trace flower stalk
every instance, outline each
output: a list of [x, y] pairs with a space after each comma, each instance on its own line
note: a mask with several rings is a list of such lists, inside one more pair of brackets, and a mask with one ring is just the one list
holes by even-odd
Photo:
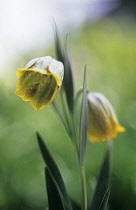
[[84, 164], [80, 164], [80, 171], [81, 185], [82, 199], [82, 210], [87, 210], [87, 196], [86, 181], [85, 168]]

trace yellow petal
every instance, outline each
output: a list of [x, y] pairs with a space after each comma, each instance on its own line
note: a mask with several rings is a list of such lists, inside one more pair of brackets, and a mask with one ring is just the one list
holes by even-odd
[[93, 142], [98, 141], [98, 142], [114, 138], [117, 136], [118, 132], [124, 132], [125, 130], [125, 128], [123, 126], [119, 125], [114, 108], [112, 106], [105, 96], [104, 97], [101, 93], [97, 93], [96, 92], [92, 93], [88, 93], [88, 115], [89, 113], [88, 120], [88, 134], [89, 140]]
[[16, 72], [16, 76], [19, 78], [16, 84], [16, 94], [21, 97], [24, 101], [30, 101], [34, 108], [38, 110], [39, 109], [52, 102], [58, 91], [58, 90], [62, 83], [64, 72], [64, 68], [62, 63], [56, 60], [49, 56], [45, 56], [45, 57], [36, 58], [30, 61], [26, 66], [26, 68], [18, 69]]
[[37, 90], [35, 94], [31, 99], [30, 101], [34, 108], [38, 110], [42, 108], [46, 105], [47, 105], [52, 102], [58, 91], [58, 87], [55, 79], [52, 75], [48, 75], [50, 76], [45, 76], [41, 79]]
[[126, 128], [120, 125], [117, 126], [117, 131], [120, 132], [125, 132], [126, 130]]
[[53, 75], [42, 74], [36, 71], [32, 71], [32, 69], [28, 69], [26, 72], [27, 69], [20, 69], [17, 74], [20, 78], [18, 79], [17, 84], [16, 94], [21, 97], [24, 101], [30, 101], [34, 108], [38, 110], [45, 106], [46, 105], [52, 102], [58, 91], [58, 86], [56, 80], [53, 76]]
[[25, 71], [20, 73], [22, 73], [22, 76], [18, 79], [17, 84], [16, 94], [21, 97], [24, 101], [27, 101], [31, 99], [35, 93], [37, 89], [40, 78], [40, 74], [36, 72], [30, 71]]

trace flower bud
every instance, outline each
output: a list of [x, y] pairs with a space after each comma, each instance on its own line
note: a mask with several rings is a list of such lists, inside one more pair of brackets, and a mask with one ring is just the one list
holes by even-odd
[[107, 140], [111, 138], [115, 138], [117, 136], [118, 132], [124, 132], [125, 130], [125, 128], [119, 124], [117, 119], [116, 114], [114, 109], [110, 103], [105, 96], [100, 93], [94, 92], [90, 92], [92, 93], [88, 93], [87, 97], [88, 101], [88, 132], [89, 140], [93, 142], [100, 142], [104, 140]]
[[62, 63], [56, 60], [49, 56], [44, 57], [36, 58], [27, 63], [26, 68], [18, 69], [16, 72], [17, 77], [19, 78], [16, 85], [16, 94], [21, 97], [24, 101], [30, 101], [33, 106], [36, 110], [38, 110], [42, 108], [52, 102], [56, 95], [62, 83], [64, 72], [64, 68]]

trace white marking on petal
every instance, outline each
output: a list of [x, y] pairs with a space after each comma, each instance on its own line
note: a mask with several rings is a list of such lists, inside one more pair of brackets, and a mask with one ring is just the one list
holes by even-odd
[[38, 69], [48, 70], [48, 68], [50, 64], [53, 59], [53, 58], [49, 56], [44, 56], [46, 57], [40, 57], [35, 64], [35, 68]]
[[36, 58], [34, 59], [33, 59], [27, 63], [27, 64], [25, 68], [29, 68], [33, 66], [38, 60], [40, 58]]
[[57, 61], [54, 59], [53, 59], [49, 66], [49, 71], [55, 75], [60, 79], [60, 83], [62, 83], [63, 78], [64, 74], [64, 67], [62, 62]]

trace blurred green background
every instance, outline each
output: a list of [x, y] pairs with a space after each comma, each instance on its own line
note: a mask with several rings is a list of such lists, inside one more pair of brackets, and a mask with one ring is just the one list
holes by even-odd
[[[111, 185], [111, 191], [109, 203], [109, 210], [136, 210], [136, 111], [136, 37], [136, 30], [135, 19], [125, 16], [124, 18], [114, 17], [106, 17], [93, 22], [86, 21], [77, 31], [73, 29], [65, 32], [62, 36], [62, 40], [65, 41], [65, 33], [69, 33], [68, 38], [70, 53], [72, 62], [75, 87], [75, 92], [82, 86], [83, 72], [85, 64], [87, 64], [87, 86], [90, 91], [95, 91], [103, 93], [110, 101], [114, 106], [118, 116], [120, 124], [126, 127], [126, 132], [118, 135], [113, 141]], [[63, 127], [51, 105], [46, 106], [42, 110], [36, 111], [29, 102], [25, 102], [15, 94], [15, 87], [16, 79], [15, 72], [17, 68], [25, 66], [28, 61], [33, 58], [48, 55], [55, 57], [54, 45], [52, 42], [48, 48], [44, 46], [36, 51], [30, 50], [26, 53], [19, 54], [13, 61], [7, 64], [7, 72], [6, 77], [0, 80], [0, 209], [5, 210], [11, 209], [18, 210], [26, 210], [30, 209], [39, 210], [47, 209], [47, 198], [44, 177], [44, 164], [37, 144], [35, 132], [37, 131], [41, 134], [53, 156], [58, 164], [66, 184], [69, 196], [79, 205], [81, 200], [79, 179], [76, 155], [69, 138], [65, 132]], [[89, 201], [104, 155], [106, 146], [106, 142], [100, 143], [93, 143], [87, 142], [86, 169], [88, 193]], [[48, 35], [53, 36], [53, 33]]]

